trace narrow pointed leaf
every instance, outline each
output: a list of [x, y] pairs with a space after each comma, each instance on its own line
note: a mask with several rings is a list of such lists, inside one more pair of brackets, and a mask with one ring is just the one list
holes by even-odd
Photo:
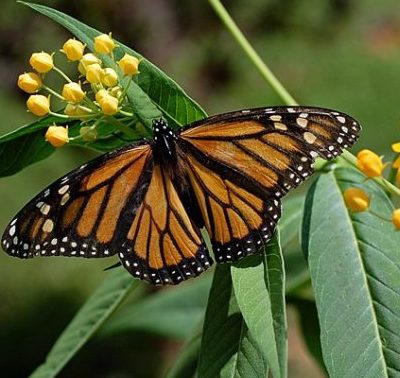
[[203, 378], [228, 377], [237, 377], [250, 378], [254, 377], [265, 378], [268, 370], [258, 343], [253, 339], [239, 310], [234, 293], [230, 272], [230, 266], [226, 264], [217, 266], [215, 272], [207, 308], [204, 325], [199, 359], [198, 372], [198, 376]]
[[266, 362], [270, 368], [274, 378], [287, 376], [287, 338], [286, 317], [284, 293], [284, 274], [283, 259], [280, 248], [278, 232], [263, 250], [263, 252], [239, 261], [232, 266], [232, 279], [236, 298], [243, 317], [251, 335], [258, 345]]
[[310, 278], [307, 265], [303, 254], [301, 250], [300, 242], [301, 222], [303, 216], [303, 212], [305, 197], [298, 195], [296, 196], [289, 196], [283, 200], [283, 208], [282, 217], [279, 223], [280, 234], [281, 238], [281, 243], [284, 259], [286, 283], [286, 293], [294, 292], [308, 282]]
[[[391, 215], [392, 205], [384, 192], [373, 182], [365, 182], [364, 176], [354, 170], [338, 169], [334, 171], [320, 176], [309, 192], [306, 200], [303, 233], [303, 248], [308, 258], [312, 282], [314, 289], [321, 330], [321, 338], [324, 360], [330, 377], [358, 377], [375, 378], [400, 376], [400, 233], [394, 231], [392, 224], [377, 217], [374, 213], [387, 218]], [[361, 187], [368, 192], [371, 198], [372, 212], [350, 213], [343, 202], [342, 191], [349, 186]]]
[[139, 281], [134, 279], [125, 270], [119, 269], [107, 273], [107, 277], [103, 284], [98, 288], [81, 308], [74, 318], [60, 336], [47, 356], [45, 362], [41, 365], [31, 374], [30, 378], [54, 378], [105, 321], [112, 313], [125, 297], [129, 290], [139, 285]]

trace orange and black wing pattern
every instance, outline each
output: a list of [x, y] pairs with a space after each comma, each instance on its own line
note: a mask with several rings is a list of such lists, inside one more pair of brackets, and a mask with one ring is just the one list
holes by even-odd
[[11, 255], [22, 258], [29, 258], [35, 256], [77, 256], [91, 258], [109, 256], [118, 252], [117, 248], [121, 242], [116, 237], [116, 232], [124, 215], [127, 211], [134, 212], [139, 205], [150, 180], [153, 162], [152, 151], [148, 144], [141, 145], [131, 145], [100, 157], [70, 173], [55, 182], [38, 195], [23, 208], [10, 223], [3, 235], [2, 244], [5, 251]]
[[183, 204], [179, 194], [169, 174], [165, 172], [159, 164], [155, 164], [149, 186], [140, 206], [132, 217], [126, 219], [125, 224], [121, 225], [119, 239], [123, 242], [120, 248], [119, 256], [124, 266], [132, 275], [156, 284], [177, 284], [189, 278], [197, 276], [208, 268], [212, 263], [204, 244], [199, 230], [190, 218]]
[[313, 171], [312, 165], [317, 155], [328, 160], [339, 155], [343, 149], [351, 146], [357, 139], [360, 129], [359, 124], [352, 118], [342, 113], [318, 108], [290, 107], [276, 107], [241, 111], [209, 118], [191, 125], [182, 132], [179, 138], [180, 158], [185, 161], [189, 178], [203, 217], [205, 226], [210, 236], [217, 261], [231, 261], [255, 252], [261, 244], [270, 238], [280, 217], [280, 198], [311, 175]]

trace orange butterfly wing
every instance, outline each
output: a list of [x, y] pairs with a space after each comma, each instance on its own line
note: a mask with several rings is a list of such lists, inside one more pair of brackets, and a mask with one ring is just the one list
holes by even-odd
[[186, 279], [196, 276], [208, 268], [212, 263], [201, 237], [199, 229], [195, 226], [185, 209], [177, 190], [172, 181], [170, 175], [157, 164], [155, 164], [149, 186], [142, 203], [133, 217], [129, 219], [126, 226], [121, 227], [123, 234], [120, 239], [125, 241], [120, 248], [119, 256], [124, 266], [135, 276], [149, 281], [155, 284], [176, 284]]
[[342, 113], [332, 112], [325, 109], [296, 107], [290, 108], [258, 109], [216, 116], [190, 126], [180, 134], [179, 144], [182, 152], [180, 156], [186, 163], [189, 178], [201, 210], [205, 225], [212, 242], [217, 261], [235, 260], [248, 254], [254, 253], [262, 243], [270, 238], [280, 217], [280, 198], [311, 175], [313, 171], [312, 165], [317, 155], [326, 159], [332, 159], [354, 143], [360, 130], [358, 123], [350, 117]]
[[28, 258], [37, 255], [47, 256], [60, 255], [67, 256], [98, 257], [109, 256], [116, 253], [119, 242], [115, 237], [122, 215], [126, 210], [133, 211], [139, 206], [144, 187], [149, 179], [152, 157], [152, 152], [149, 145], [132, 146], [132, 145], [100, 157], [61, 178], [48, 187], [25, 206], [15, 217], [4, 232], [2, 244], [5, 251], [14, 256], [22, 258]]

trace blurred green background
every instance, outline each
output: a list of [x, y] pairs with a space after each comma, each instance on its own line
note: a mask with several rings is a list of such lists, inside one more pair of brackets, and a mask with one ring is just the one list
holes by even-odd
[[[231, 0], [223, 2], [263, 58], [294, 97], [301, 104], [334, 108], [349, 113], [360, 121], [364, 128], [360, 141], [354, 150], [368, 147], [390, 158], [390, 144], [400, 139], [400, 4], [397, 0], [367, 1], [343, 0]], [[77, 0], [39, 1], [64, 12], [104, 32], [112, 31], [115, 38], [137, 50], [171, 76], [210, 114], [244, 108], [280, 104], [278, 99], [232, 40], [206, 1], [119, 0], [113, 1]], [[98, 261], [59, 258], [19, 261], [1, 253], [0, 259], [0, 369], [4, 377], [24, 377], [41, 362], [58, 335], [87, 297], [108, 273], [102, 270], [114, 263], [113, 259]], [[58, 25], [18, 3], [4, 0], [0, 16], [0, 106], [2, 118], [0, 129], [1, 135], [33, 120], [25, 110], [26, 95], [17, 89], [16, 82], [19, 73], [29, 70], [28, 59], [32, 51], [57, 51], [70, 36]], [[92, 376], [103, 377], [160, 377], [173, 359], [185, 335], [183, 331], [168, 335], [138, 326], [129, 332], [111, 332], [93, 339], [59, 376], [66, 377]], [[90, 152], [73, 148], [63, 148], [46, 160], [29, 167], [15, 176], [0, 179], [0, 230], [27, 201], [50, 182], [94, 155]], [[296, 327], [296, 314], [290, 310], [290, 377], [319, 377], [324, 376], [306, 354]], [[197, 312], [187, 329], [192, 329], [202, 312], [208, 281], [207, 276], [197, 293]], [[146, 285], [140, 295], [154, 291]], [[64, 68], [73, 72], [74, 66], [70, 64]]]

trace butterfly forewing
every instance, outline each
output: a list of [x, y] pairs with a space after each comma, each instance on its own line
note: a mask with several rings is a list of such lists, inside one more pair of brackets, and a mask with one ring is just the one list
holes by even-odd
[[[117, 252], [116, 248], [115, 235], [123, 212], [133, 196], [138, 202], [146, 184], [145, 176], [151, 161], [151, 148], [147, 145], [141, 146], [131, 146], [109, 154], [104, 155], [74, 171], [55, 182], [32, 200], [23, 209], [12, 221], [5, 231], [2, 244], [6, 252], [17, 257], [28, 258], [37, 255], [50, 256], [55, 255], [93, 257], [109, 256]], [[130, 211], [134, 210], [134, 204], [130, 202]]]

